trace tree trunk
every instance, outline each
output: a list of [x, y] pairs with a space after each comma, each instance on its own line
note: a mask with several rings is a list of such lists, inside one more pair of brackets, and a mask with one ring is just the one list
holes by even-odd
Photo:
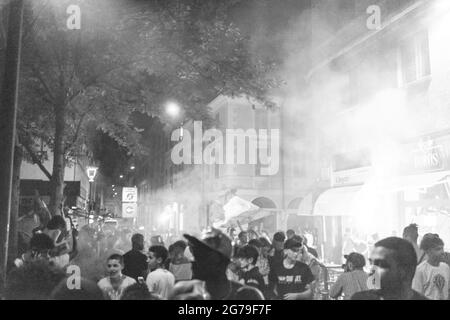
[[21, 147], [17, 146], [15, 148], [14, 159], [12, 191], [12, 196], [11, 211], [10, 222], [9, 245], [9, 251], [8, 255], [9, 259], [15, 259], [18, 254], [18, 245], [17, 222], [19, 213], [20, 193], [20, 170], [23, 158], [23, 153]]
[[65, 107], [62, 103], [61, 105], [54, 108], [55, 114], [55, 142], [53, 156], [53, 167], [51, 185], [50, 204], [49, 209], [52, 215], [53, 216], [62, 214], [61, 207], [63, 199], [64, 184], [65, 162], [64, 146], [65, 126]]

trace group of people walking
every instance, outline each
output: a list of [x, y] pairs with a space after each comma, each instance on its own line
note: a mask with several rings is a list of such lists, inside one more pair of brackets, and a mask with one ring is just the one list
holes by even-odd
[[[104, 247], [99, 249], [93, 230], [89, 228], [82, 228], [79, 232], [69, 226], [61, 216], [55, 216], [31, 237], [26, 252], [16, 259], [8, 275], [4, 299], [97, 299], [120, 300], [196, 299], [289, 300], [310, 300], [318, 297], [314, 294], [323, 289], [320, 284], [325, 266], [319, 259], [317, 251], [307, 246], [307, 237], [298, 235], [292, 230], [276, 232], [270, 239], [267, 234], [260, 236], [251, 232], [241, 231], [237, 237], [230, 236], [217, 229], [211, 228], [198, 237], [186, 234], [166, 247], [161, 237], [155, 236], [147, 244], [144, 235], [136, 232], [128, 237], [114, 237], [110, 234], [104, 242]], [[370, 256], [370, 272], [366, 272], [369, 265], [362, 254], [355, 252], [345, 255], [344, 271], [330, 287], [328, 296], [333, 299], [423, 299], [448, 300], [450, 275], [449, 254], [443, 252], [444, 243], [437, 234], [425, 234], [418, 246], [418, 226], [410, 225], [404, 229], [403, 238], [389, 237], [375, 243]]]

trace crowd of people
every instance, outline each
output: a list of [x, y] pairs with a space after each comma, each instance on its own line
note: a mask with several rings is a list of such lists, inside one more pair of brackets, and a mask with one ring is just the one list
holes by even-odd
[[[129, 229], [112, 229], [100, 232], [87, 224], [79, 232], [61, 216], [54, 216], [46, 225], [33, 231], [26, 248], [10, 267], [3, 299], [82, 299], [137, 300], [200, 299], [227, 300], [309, 300], [318, 298], [317, 292], [325, 292], [320, 284], [326, 267], [320, 260], [316, 250], [307, 244], [307, 237], [297, 234], [292, 230], [276, 232], [271, 238], [267, 233], [260, 235], [253, 231], [241, 231], [237, 236], [234, 230], [228, 233], [210, 227], [201, 237], [184, 234], [181, 239], [172, 239], [167, 247], [161, 236], [152, 236], [147, 242], [143, 234]], [[444, 252], [444, 243], [438, 234], [425, 234], [418, 245], [418, 225], [410, 225], [404, 229], [403, 238], [389, 237], [375, 242], [369, 259], [357, 252], [346, 254], [342, 273], [326, 292], [329, 299], [373, 300], [394, 299], [420, 299], [449, 300], [450, 254]]]

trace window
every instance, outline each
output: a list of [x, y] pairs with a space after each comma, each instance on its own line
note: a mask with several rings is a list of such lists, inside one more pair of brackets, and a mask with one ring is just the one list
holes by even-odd
[[424, 31], [408, 39], [401, 44], [399, 49], [400, 69], [400, 86], [404, 86], [421, 79], [431, 74], [428, 35], [427, 31]]

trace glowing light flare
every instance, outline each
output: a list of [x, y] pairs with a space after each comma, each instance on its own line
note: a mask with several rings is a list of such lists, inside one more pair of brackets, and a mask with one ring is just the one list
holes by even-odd
[[379, 200], [379, 194], [376, 190], [376, 187], [370, 183], [366, 183], [352, 200], [350, 206], [350, 214], [353, 218], [355, 227], [360, 233], [365, 234], [371, 234], [376, 232], [376, 226], [373, 220], [376, 216], [376, 208], [377, 200]]
[[402, 137], [406, 134], [410, 134], [412, 128], [406, 107], [404, 93], [398, 90], [386, 90], [376, 95], [366, 104], [354, 112], [354, 114], [349, 116], [347, 120], [348, 124], [349, 135], [365, 141], [379, 141], [394, 136], [398, 136]]
[[168, 102], [165, 107], [165, 110], [167, 114], [171, 117], [175, 118], [179, 116], [181, 109], [179, 105], [177, 103], [173, 102]]
[[163, 213], [159, 215], [158, 219], [157, 219], [159, 224], [163, 224], [168, 222], [170, 220], [171, 216], [171, 215], [164, 212]]

